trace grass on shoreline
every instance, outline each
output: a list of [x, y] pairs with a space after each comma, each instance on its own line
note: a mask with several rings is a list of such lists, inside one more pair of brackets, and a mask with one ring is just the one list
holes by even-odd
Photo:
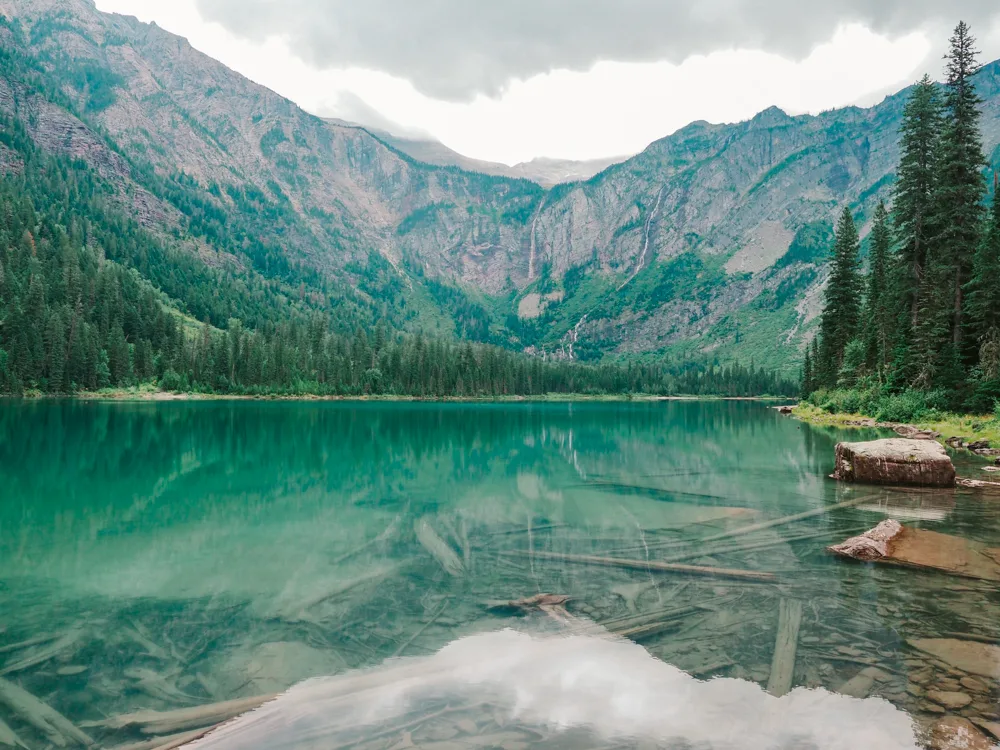
[[[940, 443], [952, 437], [962, 437], [969, 441], [976, 440], [988, 440], [994, 446], [1000, 447], [1000, 421], [992, 415], [978, 416], [974, 415], [942, 414], [937, 419], [911, 422], [916, 427], [941, 433]], [[793, 411], [793, 415], [800, 420], [813, 425], [841, 427], [845, 428], [871, 426], [872, 418], [859, 414], [830, 413], [806, 402], [800, 402]]]

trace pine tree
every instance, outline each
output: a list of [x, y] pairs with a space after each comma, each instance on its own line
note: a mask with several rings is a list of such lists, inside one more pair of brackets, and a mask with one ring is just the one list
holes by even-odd
[[979, 108], [982, 102], [976, 92], [972, 78], [979, 68], [975, 43], [967, 24], [959, 22], [950, 41], [951, 48], [947, 56], [947, 79], [945, 99], [946, 118], [941, 137], [936, 180], [933, 192], [933, 236], [930, 243], [931, 263], [935, 265], [933, 285], [943, 285], [925, 297], [931, 314], [949, 318], [946, 338], [935, 343], [941, 349], [950, 341], [955, 356], [968, 360], [970, 347], [963, 344], [964, 289], [971, 276], [973, 260], [980, 241], [985, 183], [982, 171], [987, 164], [983, 151]]
[[893, 328], [892, 313], [888, 275], [891, 240], [888, 215], [884, 202], [880, 201], [875, 211], [871, 236], [866, 297], [863, 319], [865, 352], [864, 363], [868, 370], [876, 373], [881, 377], [887, 367], [890, 346], [889, 341]]
[[987, 227], [974, 258], [972, 277], [967, 287], [966, 308], [968, 315], [967, 325], [970, 336], [976, 343], [981, 343], [992, 330], [1000, 329], [1000, 189], [999, 181], [1000, 172], [995, 172], [993, 202]]
[[937, 170], [936, 163], [942, 119], [942, 109], [936, 86], [926, 74], [916, 85], [905, 107], [901, 129], [901, 155], [894, 192], [893, 215], [898, 251], [894, 259], [892, 274], [894, 304], [901, 313], [897, 326], [897, 344], [903, 344], [918, 323], [918, 300], [924, 274], [932, 208], [932, 197]]
[[820, 326], [820, 370], [823, 380], [817, 384], [824, 387], [835, 387], [847, 346], [859, 333], [863, 284], [859, 268], [860, 241], [850, 208], [845, 207], [840, 217], [836, 228], [833, 258], [825, 295], [825, 303]]
[[815, 388], [813, 384], [813, 368], [810, 350], [807, 346], [804, 360], [801, 387], [801, 394], [802, 398], [806, 398], [814, 392]]

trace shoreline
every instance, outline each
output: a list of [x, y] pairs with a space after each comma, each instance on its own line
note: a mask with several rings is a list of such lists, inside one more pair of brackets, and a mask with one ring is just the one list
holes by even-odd
[[0, 400], [23, 400], [28, 401], [59, 400], [122, 402], [150, 402], [154, 403], [195, 401], [317, 402], [400, 403], [547, 403], [574, 402], [613, 403], [675, 401], [718, 401], [785, 402], [794, 400], [788, 397], [771, 396], [737, 397], [686, 395], [666, 396], [643, 394], [616, 394], [600, 395], [578, 394], [549, 394], [534, 396], [453, 396], [359, 395], [346, 396], [306, 394], [292, 395], [272, 394], [268, 395], [216, 394], [162, 391], [147, 389], [118, 389], [114, 390], [68, 394], [48, 394], [34, 393], [19, 397], [3, 396]]
[[[992, 445], [1000, 447], [1000, 423], [991, 415], [970, 415], [948, 414], [938, 420], [918, 421], [907, 423], [916, 429], [940, 433], [936, 440], [944, 445], [949, 439], [962, 438], [970, 441], [983, 440], [990, 441]], [[871, 429], [879, 427], [878, 420], [859, 414], [829, 413], [805, 402], [801, 402], [791, 411], [791, 415], [800, 421], [815, 426], [825, 426], [842, 428]]]

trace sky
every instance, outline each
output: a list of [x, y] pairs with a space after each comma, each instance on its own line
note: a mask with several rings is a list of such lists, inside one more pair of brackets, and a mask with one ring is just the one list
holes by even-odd
[[433, 138], [469, 157], [512, 164], [538, 157], [585, 159], [631, 154], [693, 121], [736, 122], [774, 105], [792, 114], [813, 113], [850, 104], [870, 105], [928, 73], [939, 79], [950, 30], [960, 17], [972, 24], [984, 61], [1000, 58], [1000, 6], [993, 0], [828, 0], [822, 4], [797, 0], [362, 0], [95, 0], [101, 10], [136, 16], [187, 38], [194, 47], [321, 116], [337, 117], [408, 136]]

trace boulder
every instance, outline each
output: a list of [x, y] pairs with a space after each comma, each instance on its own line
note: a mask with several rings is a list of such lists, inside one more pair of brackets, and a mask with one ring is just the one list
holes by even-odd
[[953, 575], [1000, 582], [1000, 548], [988, 548], [982, 543], [936, 532], [904, 526], [894, 519], [889, 519], [863, 534], [828, 548], [832, 553], [862, 561], [901, 565], [907, 567], [934, 570]]
[[956, 474], [954, 466], [944, 447], [935, 441], [895, 438], [859, 443], [840, 443], [836, 446], [834, 478], [843, 481], [871, 484], [941, 487], [954, 487], [956, 482]]
[[938, 721], [932, 728], [929, 745], [932, 750], [992, 750], [993, 744], [967, 719], [955, 716], [949, 716]]
[[988, 450], [992, 447], [988, 440], [979, 440], [969, 443], [965, 444], [965, 447], [971, 451]]
[[779, 413], [785, 415], [789, 415], [793, 413], [795, 406], [783, 405], [782, 406], [773, 407]]
[[964, 708], [972, 703], [972, 699], [967, 694], [957, 691], [945, 691], [933, 690], [926, 693], [927, 697], [942, 706], [948, 709], [953, 710]]

